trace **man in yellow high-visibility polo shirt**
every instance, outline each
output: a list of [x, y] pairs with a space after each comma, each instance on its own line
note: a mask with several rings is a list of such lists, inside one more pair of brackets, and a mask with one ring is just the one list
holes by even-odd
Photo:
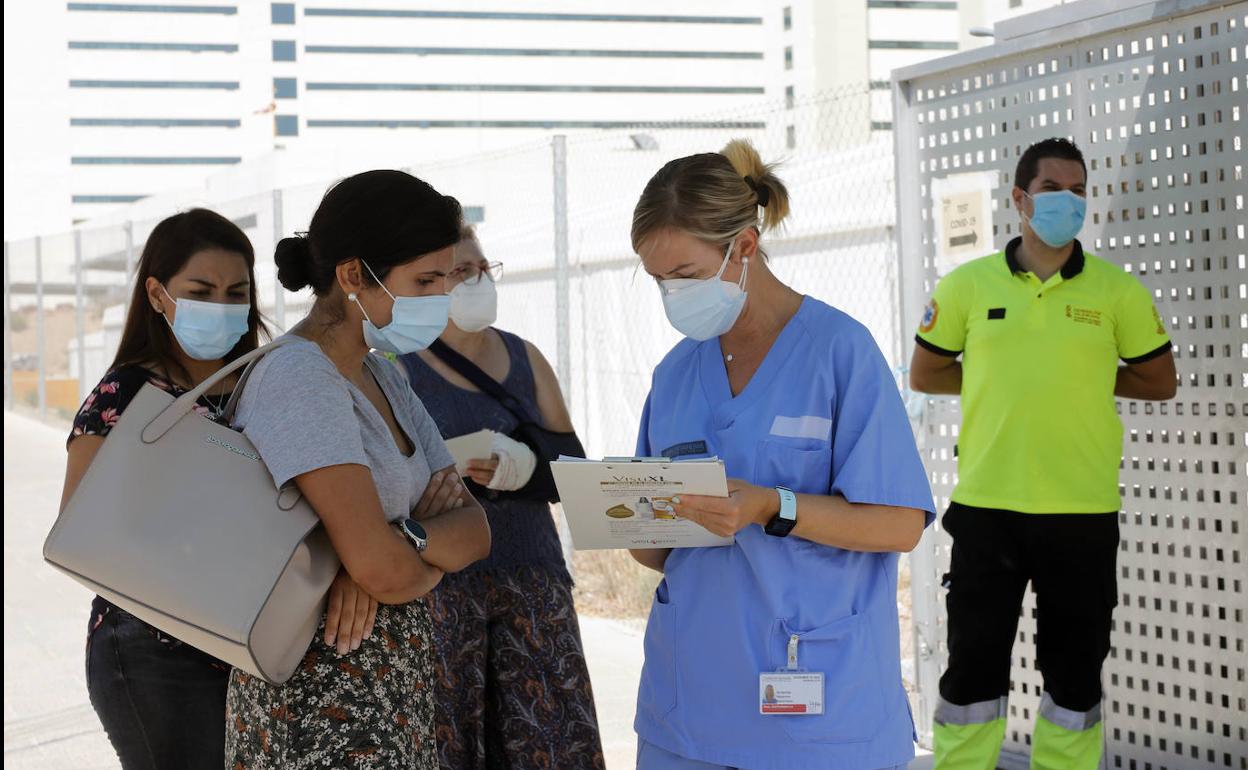
[[1176, 394], [1176, 373], [1169, 337], [1147, 289], [1126, 271], [1085, 252], [1076, 237], [1084, 221], [1087, 174], [1081, 151], [1065, 139], [1049, 139], [1029, 147], [1018, 161], [1011, 198], [1021, 220], [1021, 234], [1001, 252], [963, 264], [940, 280], [918, 330], [910, 380], [915, 391], [962, 396], [962, 423], [957, 443], [958, 482], [942, 524], [953, 540], [950, 571], [946, 576], [949, 662], [942, 678], [934, 725], [936, 770], [992, 770], [1004, 738], [1011, 651], [1026, 585], [1030, 580], [1037, 597], [1036, 663], [1045, 683], [1032, 743], [1032, 769], [1093, 770], [1099, 765], [1103, 738], [1101, 668], [1110, 646], [1111, 612], [1116, 603], [1116, 568], [1122, 428], [1113, 397], [1165, 400]]

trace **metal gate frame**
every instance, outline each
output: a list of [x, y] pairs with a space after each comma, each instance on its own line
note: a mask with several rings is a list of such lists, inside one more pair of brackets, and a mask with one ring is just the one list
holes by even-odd
[[[1181, 385], [1176, 399], [1162, 404], [1119, 400], [1125, 434], [1121, 481], [1119, 591], [1110, 656], [1105, 666], [1106, 767], [1135, 770], [1248, 769], [1248, 588], [1248, 449], [1248, 273], [1245, 269], [1245, 113], [1248, 109], [1248, 2], [1084, 0], [997, 24], [994, 44], [893, 72], [897, 187], [900, 329], [913, 330], [937, 277], [931, 195], [932, 179], [965, 172], [994, 171], [992, 249], [1000, 249], [1017, 231], [1017, 214], [1009, 207], [1010, 178], [1020, 149], [1046, 136], [1070, 136], [1084, 151], [1089, 163], [1089, 213], [1081, 239], [1089, 250], [1135, 274], [1149, 288], [1174, 340]], [[946, 658], [943, 596], [938, 585], [948, 559], [948, 538], [936, 525], [911, 556], [920, 743], [929, 746], [938, 679]], [[1025, 767], [1041, 681], [1034, 667], [1034, 597], [1028, 592], [1014, 649], [1010, 706], [1002, 767]], [[943, 509], [957, 477], [952, 449], [959, 417], [956, 398], [924, 398], [915, 430], [938, 504]]]

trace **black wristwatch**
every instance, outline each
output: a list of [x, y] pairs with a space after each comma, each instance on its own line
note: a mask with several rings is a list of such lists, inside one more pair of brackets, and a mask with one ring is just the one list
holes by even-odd
[[409, 517], [400, 522], [400, 528], [402, 532], [413, 545], [418, 553], [422, 553], [427, 549], [428, 543], [428, 537], [426, 532], [422, 525], [415, 519]]
[[767, 524], [765, 528], [766, 534], [778, 537], [786, 537], [796, 525], [797, 515], [797, 499], [795, 494], [790, 490], [784, 487], [775, 487], [780, 499], [780, 510]]

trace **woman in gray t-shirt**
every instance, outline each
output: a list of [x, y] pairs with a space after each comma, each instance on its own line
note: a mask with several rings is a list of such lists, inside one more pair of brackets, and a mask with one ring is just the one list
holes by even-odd
[[447, 322], [446, 277], [460, 230], [460, 204], [412, 176], [398, 171], [371, 171], [344, 180], [326, 193], [305, 237], [282, 239], [277, 248], [278, 279], [291, 292], [311, 286], [317, 298], [310, 314], [290, 331], [291, 341], [266, 356], [254, 369], [241, 397], [235, 421], [253, 443], [279, 486], [292, 480], [319, 515], [345, 567], [338, 580], [341, 607], [332, 605], [297, 674], [279, 688], [234, 670], [228, 694], [226, 766], [243, 768], [436, 768], [432, 696], [431, 619], [423, 598], [447, 572], [457, 571], [490, 553], [489, 529], [482, 507], [462, 488], [445, 511], [413, 526], [408, 514], [416, 509], [433, 473], [450, 471], [454, 463], [432, 420], [394, 365], [369, 350], [406, 353], [423, 348], [439, 335]]

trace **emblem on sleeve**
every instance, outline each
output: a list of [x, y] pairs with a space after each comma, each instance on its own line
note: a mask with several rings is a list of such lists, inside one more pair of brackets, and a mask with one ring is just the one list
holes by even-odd
[[935, 327], [938, 317], [939, 307], [937, 302], [933, 297], [925, 308], [920, 327], [920, 332], [925, 333], [930, 331]]

